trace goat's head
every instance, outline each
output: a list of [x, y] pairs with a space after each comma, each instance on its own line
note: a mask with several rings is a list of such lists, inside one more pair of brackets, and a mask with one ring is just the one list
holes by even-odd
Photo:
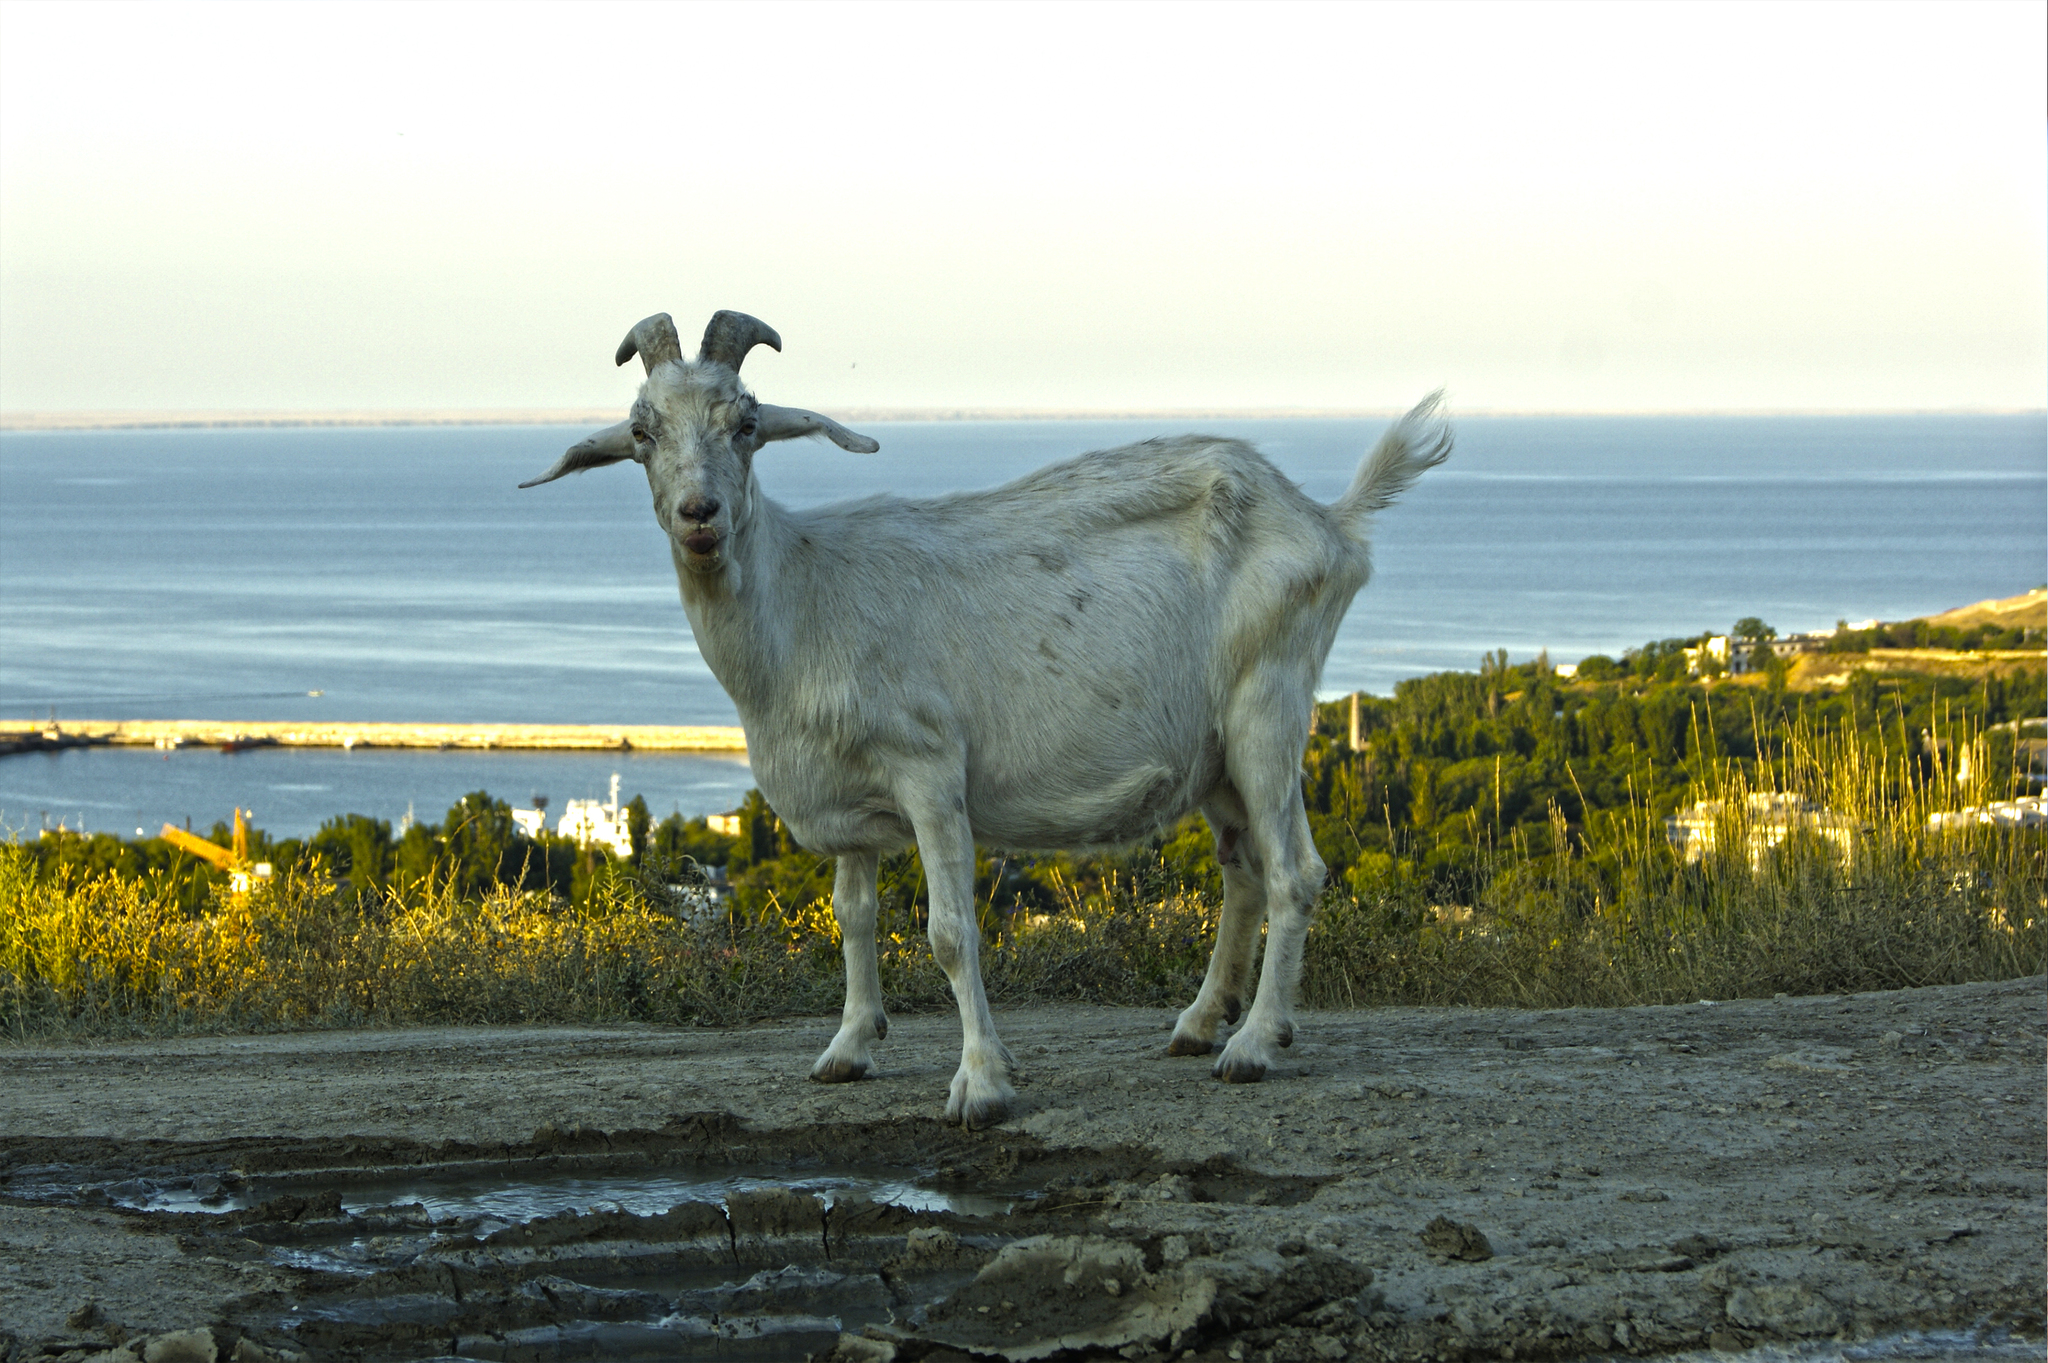
[[647, 373], [628, 420], [594, 434], [570, 448], [548, 472], [519, 486], [533, 487], [573, 472], [632, 459], [646, 467], [658, 522], [678, 548], [677, 561], [698, 572], [714, 572], [725, 565], [730, 537], [745, 530], [753, 511], [752, 456], [766, 442], [820, 434], [850, 452], [875, 453], [879, 444], [813, 412], [759, 403], [739, 380], [738, 371], [747, 353], [758, 343], [781, 349], [778, 333], [756, 318], [722, 310], [710, 320], [695, 362], [683, 360], [677, 331], [667, 313], [649, 317], [634, 327], [616, 352], [619, 366], [639, 355]]

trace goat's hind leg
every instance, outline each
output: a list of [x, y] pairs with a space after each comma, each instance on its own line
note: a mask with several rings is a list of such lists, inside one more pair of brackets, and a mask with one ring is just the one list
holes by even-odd
[[1203, 811], [1217, 837], [1217, 860], [1221, 869], [1224, 893], [1215, 943], [1205, 977], [1196, 999], [1179, 1015], [1167, 1050], [1170, 1055], [1205, 1055], [1214, 1050], [1221, 1025], [1239, 1020], [1259, 931], [1265, 915], [1265, 888], [1241, 836], [1246, 821], [1241, 804], [1234, 795], [1205, 804]]
[[[1292, 687], [1276, 677], [1265, 688], [1248, 689], [1234, 717], [1243, 721], [1233, 728], [1229, 774], [1243, 798], [1248, 820], [1245, 838], [1264, 888], [1268, 927], [1258, 989], [1249, 1014], [1219, 1055], [1211, 1073], [1228, 1082], [1258, 1082], [1293, 1038], [1292, 1007], [1313, 907], [1325, 881], [1326, 867], [1315, 848], [1304, 807], [1299, 771], [1307, 727], [1307, 686]], [[1298, 728], [1285, 700], [1301, 697]]]
[[870, 851], [843, 855], [837, 861], [832, 906], [842, 939], [847, 987], [842, 1022], [836, 1036], [815, 1063], [810, 1077], [817, 1082], [836, 1083], [862, 1079], [872, 1072], [871, 1044], [887, 1036], [888, 1024], [881, 997], [877, 955], [877, 885], [878, 855]]

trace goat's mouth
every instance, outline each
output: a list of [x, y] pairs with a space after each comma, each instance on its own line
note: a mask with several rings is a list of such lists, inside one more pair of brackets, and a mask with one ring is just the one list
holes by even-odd
[[699, 524], [681, 538], [682, 545], [692, 556], [700, 559], [714, 557], [718, 551], [720, 543], [720, 537], [717, 531], [707, 525]]

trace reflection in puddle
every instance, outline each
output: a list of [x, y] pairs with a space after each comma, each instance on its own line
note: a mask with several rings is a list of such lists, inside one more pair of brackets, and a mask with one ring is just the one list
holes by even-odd
[[1660, 1363], [2037, 1363], [2043, 1356], [2042, 1342], [1995, 1331], [1980, 1335], [1961, 1331], [1906, 1332], [1855, 1343], [1830, 1340], [1802, 1344], [1762, 1345], [1737, 1353], [1697, 1351], [1664, 1356]]
[[343, 1208], [355, 1214], [368, 1207], [419, 1203], [434, 1220], [481, 1215], [514, 1224], [567, 1211], [657, 1215], [683, 1202], [725, 1203], [732, 1194], [774, 1187], [818, 1195], [828, 1204], [849, 1192], [912, 1210], [983, 1216], [1006, 1214], [1017, 1199], [973, 1193], [935, 1191], [907, 1181], [846, 1174], [797, 1179], [784, 1175], [780, 1177], [731, 1176], [712, 1179], [663, 1176], [566, 1177], [527, 1182], [480, 1178], [473, 1180], [405, 1180], [357, 1185], [343, 1192]]
[[777, 1187], [817, 1195], [829, 1205], [849, 1193], [915, 1211], [982, 1217], [1008, 1215], [1019, 1196], [929, 1188], [902, 1177], [841, 1170], [793, 1178], [791, 1172], [734, 1175], [630, 1174], [520, 1178], [496, 1171], [393, 1173], [365, 1178], [344, 1173], [241, 1179], [232, 1174], [156, 1180], [137, 1178], [106, 1184], [73, 1186], [75, 1196], [139, 1210], [190, 1213], [223, 1213], [246, 1209], [278, 1197], [339, 1187], [342, 1211], [355, 1216], [377, 1208], [419, 1206], [428, 1220], [488, 1218], [502, 1226], [572, 1211], [658, 1215], [681, 1203], [724, 1203], [734, 1194]]

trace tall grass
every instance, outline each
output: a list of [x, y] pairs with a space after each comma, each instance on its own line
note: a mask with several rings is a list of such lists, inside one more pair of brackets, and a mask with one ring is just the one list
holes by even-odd
[[[1398, 885], [1379, 895], [1330, 902], [1309, 945], [1303, 998], [1323, 1005], [1416, 1002], [1542, 1006], [1598, 1006], [1905, 987], [2035, 975], [2048, 968], [2048, 833], [1979, 823], [1931, 828], [1929, 814], [1983, 803], [2010, 789], [2010, 773], [1957, 775], [1958, 763], [1934, 761], [1908, 735], [1860, 737], [1850, 728], [1800, 725], [1773, 756], [1709, 758], [1693, 792], [1713, 808], [1711, 850], [1692, 862], [1674, 851], [1663, 820], [1640, 799], [1569, 830], [1554, 808], [1547, 852], [1537, 856], [1520, 836], [1485, 853], [1480, 892], [1471, 906], [1430, 905]], [[1981, 735], [1958, 727], [1941, 750], [1982, 749]], [[1804, 809], [1806, 825], [1785, 830], [1773, 811]]]
[[[1927, 814], [2002, 794], [1982, 775], [1959, 781], [1953, 762], [1929, 765], [1908, 735], [1874, 743], [1851, 732], [1805, 728], [1769, 758], [1711, 760], [1693, 788], [1718, 806], [1711, 853], [1690, 864], [1669, 845], [1663, 820], [1638, 801], [1570, 828], [1555, 810], [1547, 838], [1512, 830], [1487, 847], [1474, 902], [1445, 905], [1397, 874], [1325, 893], [1307, 949], [1302, 1002], [1325, 1008], [1408, 1003], [1535, 1006], [1597, 1006], [1913, 986], [2039, 974], [2048, 964], [2048, 835], [1981, 825], [1931, 830]], [[0, 1030], [12, 1037], [465, 1022], [645, 1022], [720, 1025], [756, 1017], [835, 1012], [841, 993], [840, 949], [826, 904], [774, 905], [759, 915], [682, 913], [655, 881], [622, 874], [601, 880], [586, 905], [511, 888], [467, 896], [433, 880], [400, 893], [359, 897], [312, 869], [292, 872], [242, 898], [220, 895], [192, 913], [163, 878], [37, 876], [27, 849], [0, 845]], [[1160, 876], [1110, 877], [1098, 894], [1066, 889], [1055, 912], [985, 917], [984, 977], [998, 1003], [1071, 1001], [1178, 1006], [1193, 996], [1214, 934], [1215, 898], [1174, 884]], [[882, 980], [892, 1010], [951, 1007], [947, 987], [906, 910], [882, 922]], [[1755, 795], [1809, 799], [1852, 829], [1839, 843], [1812, 829], [1767, 846]]]

